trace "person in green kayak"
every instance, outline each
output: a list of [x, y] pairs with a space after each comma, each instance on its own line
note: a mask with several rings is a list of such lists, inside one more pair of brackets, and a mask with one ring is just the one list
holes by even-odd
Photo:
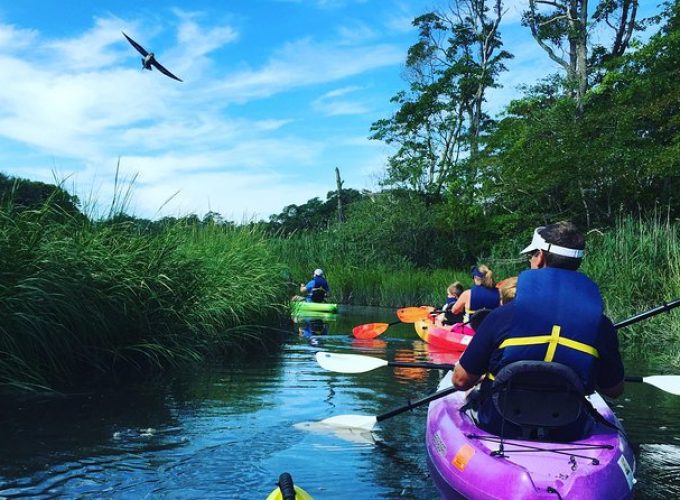
[[330, 292], [330, 288], [328, 283], [324, 276], [323, 269], [317, 268], [313, 273], [311, 280], [305, 284], [300, 284], [300, 292], [306, 294], [305, 299], [308, 302], [324, 302], [325, 298]]
[[[480, 428], [499, 435], [499, 428], [508, 429], [509, 425], [498, 414], [498, 408], [492, 403], [493, 379], [503, 368], [516, 361], [534, 361], [553, 362], [565, 365], [573, 371], [580, 381], [585, 394], [591, 394], [596, 390], [605, 396], [617, 397], [624, 392], [624, 372], [616, 330], [611, 321], [603, 314], [603, 301], [597, 285], [578, 270], [584, 256], [585, 238], [572, 222], [560, 222], [537, 228], [534, 232], [532, 241], [521, 253], [529, 255], [530, 269], [519, 274], [514, 300], [492, 311], [481, 325], [456, 366], [453, 376], [453, 384], [460, 390], [470, 389], [486, 375], [474, 397]], [[584, 433], [588, 422], [579, 421]]]

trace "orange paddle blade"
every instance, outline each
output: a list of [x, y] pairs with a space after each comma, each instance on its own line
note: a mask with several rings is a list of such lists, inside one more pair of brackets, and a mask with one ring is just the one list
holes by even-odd
[[352, 331], [354, 337], [361, 339], [371, 339], [376, 337], [383, 333], [389, 327], [389, 323], [371, 323], [369, 324], [364, 324], [353, 328]]
[[428, 306], [422, 306], [418, 307], [408, 307], [402, 308], [397, 310], [396, 314], [400, 321], [407, 323], [413, 323], [422, 319], [426, 319], [431, 312], [434, 311], [434, 307]]

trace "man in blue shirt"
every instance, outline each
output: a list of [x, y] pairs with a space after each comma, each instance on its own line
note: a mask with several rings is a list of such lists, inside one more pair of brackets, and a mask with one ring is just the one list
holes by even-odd
[[322, 269], [317, 268], [314, 272], [311, 280], [306, 284], [301, 285], [300, 289], [301, 293], [307, 293], [305, 300], [308, 302], [323, 302], [326, 296], [331, 292], [327, 281], [326, 280]]
[[[452, 382], [460, 390], [470, 389], [486, 374], [481, 386], [481, 395], [488, 394], [496, 374], [504, 367], [516, 361], [531, 360], [562, 363], [572, 369], [580, 379], [587, 394], [597, 391], [607, 396], [617, 397], [624, 392], [624, 373], [616, 331], [611, 322], [603, 313], [603, 303], [598, 288], [589, 278], [577, 271], [584, 254], [585, 240], [574, 224], [566, 221], [536, 228], [531, 243], [520, 253], [529, 254], [530, 269], [519, 274], [515, 300], [492, 311], [481, 325], [455, 368]], [[479, 411], [480, 427], [492, 432], [493, 405], [485, 404], [483, 395]]]

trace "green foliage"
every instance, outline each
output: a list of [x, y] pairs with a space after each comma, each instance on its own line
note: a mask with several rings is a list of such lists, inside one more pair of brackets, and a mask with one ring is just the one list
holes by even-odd
[[13, 211], [39, 210], [46, 205], [52, 206], [51, 216], [59, 219], [65, 217], [77, 217], [81, 215], [79, 208], [80, 203], [77, 197], [70, 194], [61, 187], [45, 183], [12, 177], [0, 173], [0, 203]]
[[334, 232], [337, 238], [352, 242], [365, 253], [372, 256], [372, 260], [390, 266], [404, 264], [417, 267], [437, 267], [453, 261], [447, 246], [450, 236], [445, 230], [446, 214], [441, 203], [436, 203], [414, 193], [395, 191], [379, 194], [370, 199], [355, 204], [348, 213], [347, 223], [337, 226]]
[[[332, 191], [327, 194], [325, 203], [316, 197], [309, 200], [304, 204], [299, 206], [294, 204], [284, 207], [281, 213], [270, 216], [269, 229], [276, 232], [286, 235], [301, 231], [317, 231], [326, 229], [337, 221], [338, 217], [337, 212], [338, 196], [337, 191]], [[359, 191], [352, 189], [342, 189], [341, 194], [341, 200], [344, 208], [364, 197]]]
[[571, 98], [561, 95], [553, 83], [531, 88], [525, 98], [513, 102], [506, 110], [506, 114], [488, 138], [488, 147], [479, 160], [479, 169], [485, 172], [483, 187], [485, 203], [484, 212], [493, 220], [503, 215], [517, 230], [521, 220], [532, 221], [531, 225], [563, 219], [570, 219], [585, 227], [611, 227], [619, 216], [627, 214], [653, 215], [662, 206], [673, 218], [679, 215], [677, 196], [680, 179], [678, 175], [678, 115], [680, 99], [680, 36], [675, 15], [677, 8], [669, 10], [668, 24], [644, 46], [634, 53], [612, 62], [601, 83], [588, 94], [581, 110]]

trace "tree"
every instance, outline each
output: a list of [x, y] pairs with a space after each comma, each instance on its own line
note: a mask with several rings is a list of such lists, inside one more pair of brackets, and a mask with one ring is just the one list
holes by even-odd
[[[529, 0], [529, 7], [523, 17], [523, 23], [530, 28], [533, 37], [550, 58], [562, 67], [566, 74], [566, 85], [570, 95], [576, 100], [578, 112], [582, 111], [584, 98], [589, 86], [589, 78], [601, 68], [603, 63], [609, 59], [623, 55], [630, 43], [633, 32], [641, 26], [636, 21], [639, 0], [599, 0], [589, 22], [588, 0]], [[613, 31], [613, 35], [610, 45], [590, 44], [590, 32], [603, 26]]]
[[[672, 218], [680, 215], [677, 192], [680, 192], [680, 26], [680, 1], [675, 0], [664, 13], [667, 22], [658, 33], [636, 51], [608, 61], [603, 65], [601, 82], [591, 88], [584, 98], [580, 115], [575, 100], [555, 92], [554, 82], [547, 82], [533, 88], [521, 99], [511, 103], [488, 142], [484, 190], [488, 204], [486, 211], [496, 217], [503, 213], [516, 221], [568, 218], [586, 226], [611, 226], [620, 214], [651, 215], [661, 209]], [[575, 115], [579, 116], [578, 125], [574, 126]]]
[[502, 0], [458, 0], [452, 2], [448, 10], [424, 14], [412, 21], [419, 31], [419, 41], [409, 49], [406, 65], [409, 90], [398, 93], [391, 101], [400, 106], [391, 118], [377, 121], [371, 126], [372, 138], [398, 146], [397, 152], [390, 157], [385, 185], [404, 186], [424, 193], [441, 194], [450, 178], [463, 178], [461, 194], [473, 197], [477, 176], [473, 163], [479, 151], [480, 140], [491, 120], [483, 110], [487, 89], [498, 86], [496, 79], [499, 73], [505, 70], [504, 61], [512, 56], [503, 49], [498, 27], [502, 18]]
[[49, 205], [65, 215], [78, 218], [82, 217], [79, 207], [80, 203], [78, 197], [70, 194], [60, 186], [8, 176], [0, 173], [0, 199], [5, 203], [10, 203], [15, 210], [35, 210]]
[[323, 230], [336, 223], [338, 215], [337, 208], [340, 204], [345, 207], [364, 197], [359, 191], [349, 188], [342, 188], [340, 200], [336, 191], [327, 192], [326, 201], [322, 202], [318, 197], [313, 198], [301, 205], [292, 204], [284, 207], [281, 213], [270, 216], [269, 221], [270, 230], [288, 234], [303, 231], [314, 231]]

